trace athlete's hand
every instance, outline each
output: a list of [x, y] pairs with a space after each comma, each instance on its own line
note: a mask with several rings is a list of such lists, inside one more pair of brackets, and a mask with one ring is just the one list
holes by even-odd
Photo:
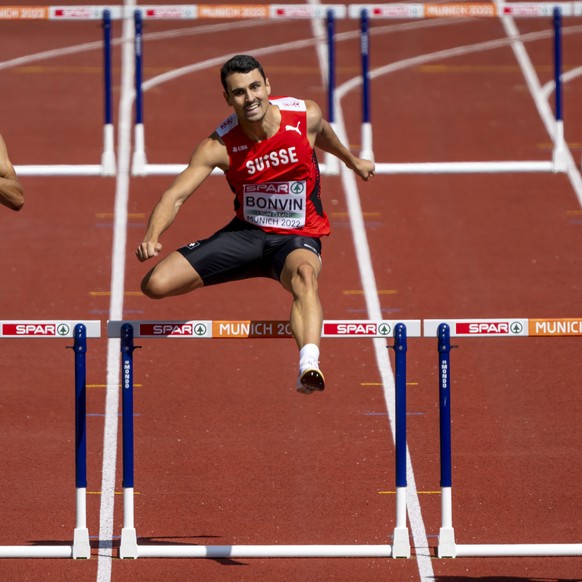
[[145, 241], [140, 244], [136, 250], [136, 255], [139, 260], [143, 262], [153, 257], [158, 256], [162, 248], [162, 244], [158, 242]]
[[365, 159], [358, 159], [354, 169], [357, 175], [361, 177], [364, 181], [368, 181], [370, 178], [375, 176], [375, 165], [372, 161]]

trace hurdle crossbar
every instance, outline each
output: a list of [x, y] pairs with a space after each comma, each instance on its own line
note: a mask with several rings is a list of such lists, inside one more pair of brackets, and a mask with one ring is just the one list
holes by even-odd
[[75, 344], [71, 347], [75, 354], [75, 453], [76, 521], [71, 545], [0, 546], [0, 558], [60, 558], [89, 559], [91, 551], [87, 526], [86, 509], [87, 466], [86, 457], [86, 365], [87, 337], [100, 338], [100, 321], [79, 322], [67, 320], [12, 320], [10, 321], [0, 321], [0, 338], [33, 338], [52, 339], [73, 338]]
[[322, 337], [393, 338], [395, 354], [396, 407], [396, 521], [391, 544], [371, 545], [243, 545], [239, 546], [149, 545], [138, 544], [134, 515], [133, 368], [134, 338], [184, 338], [207, 339], [292, 338], [289, 321], [240, 321], [183, 320], [179, 321], [108, 321], [108, 337], [121, 338], [122, 368], [123, 484], [123, 522], [119, 553], [120, 558], [156, 557], [227, 558], [232, 557], [383, 557], [410, 558], [410, 544], [406, 516], [406, 364], [407, 336], [421, 337], [420, 320], [397, 321], [345, 320], [327, 320], [323, 322]]
[[582, 543], [528, 543], [506, 544], [456, 544], [452, 515], [451, 388], [450, 359], [451, 337], [570, 337], [574, 336], [582, 337], [582, 318], [550, 318], [546, 319], [506, 318], [490, 318], [488, 319], [438, 320], [424, 320], [424, 337], [437, 337], [439, 358], [439, 401], [440, 423], [441, 523], [439, 532], [437, 554], [439, 558], [469, 557], [548, 556], [582, 556]]

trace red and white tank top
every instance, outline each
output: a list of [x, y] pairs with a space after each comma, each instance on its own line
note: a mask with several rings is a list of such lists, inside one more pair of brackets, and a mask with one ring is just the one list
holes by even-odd
[[236, 114], [231, 115], [216, 130], [226, 145], [229, 157], [229, 170], [224, 174], [235, 196], [235, 212], [239, 218], [257, 226], [267, 232], [282, 234], [296, 234], [315, 237], [327, 236], [330, 231], [329, 220], [322, 207], [319, 168], [314, 149], [309, 142], [307, 134], [306, 102], [290, 97], [270, 99], [281, 111], [281, 122], [278, 133], [258, 144], [249, 139], [241, 129]]

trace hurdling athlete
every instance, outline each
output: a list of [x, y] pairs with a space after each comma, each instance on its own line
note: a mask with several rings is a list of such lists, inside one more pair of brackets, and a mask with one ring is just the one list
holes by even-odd
[[207, 239], [194, 241], [171, 253], [157, 263], [144, 277], [141, 288], [146, 296], [157, 299], [184, 294], [205, 286], [256, 277], [277, 279], [292, 296], [290, 325], [299, 349], [299, 370], [296, 387], [298, 391], [307, 394], [324, 389], [325, 381], [319, 363], [323, 313], [318, 291], [318, 280], [321, 270], [322, 237], [329, 235], [331, 226], [322, 206], [320, 174], [314, 146], [335, 156], [365, 181], [374, 175], [374, 162], [356, 157], [341, 142], [315, 102], [288, 97], [271, 97], [271, 86], [260, 63], [249, 55], [236, 55], [221, 67], [221, 77], [226, 103], [235, 110], [194, 151], [187, 167], [161, 196], [150, 217], [144, 238], [135, 252], [140, 262], [158, 256], [162, 248], [160, 237], [173, 222], [180, 208], [216, 167], [222, 170], [234, 195], [235, 217], [225, 226]]

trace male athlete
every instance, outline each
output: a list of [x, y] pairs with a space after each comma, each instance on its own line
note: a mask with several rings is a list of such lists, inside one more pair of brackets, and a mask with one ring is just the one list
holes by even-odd
[[307, 394], [324, 389], [325, 381], [319, 366], [319, 348], [323, 318], [317, 283], [321, 268], [321, 238], [330, 232], [329, 220], [322, 208], [320, 176], [314, 146], [335, 155], [365, 181], [375, 174], [373, 162], [355, 157], [340, 141], [315, 102], [287, 97], [269, 99], [271, 87], [259, 62], [248, 55], [237, 55], [224, 64], [221, 70], [224, 99], [235, 111], [210, 136], [202, 141], [193, 153], [188, 166], [162, 195], [150, 217], [144, 239], [135, 252], [139, 260], [144, 261], [158, 255], [162, 248], [158, 238], [172, 223], [182, 205], [216, 167], [222, 169], [235, 196], [234, 203], [235, 216], [232, 221], [208, 239], [193, 242], [171, 253], [157, 264], [142, 280], [142, 290], [148, 297], [157, 299], [186, 293], [204, 286], [255, 277], [268, 277], [279, 281], [292, 295], [290, 325], [300, 351], [297, 391]]
[[17, 176], [13, 166], [9, 158], [6, 145], [2, 135], [0, 135], [0, 204], [4, 205], [12, 210], [18, 211], [22, 208], [24, 201], [23, 187]]

